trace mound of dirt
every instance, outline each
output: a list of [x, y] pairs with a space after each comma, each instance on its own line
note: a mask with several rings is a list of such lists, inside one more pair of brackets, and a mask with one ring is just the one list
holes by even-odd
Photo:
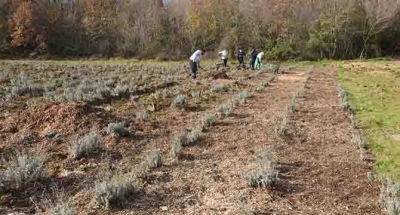
[[212, 71], [210, 72], [210, 76], [214, 79], [229, 79], [229, 76], [226, 74], [228, 70], [227, 70], [221, 69], [223, 70]]
[[0, 121], [0, 132], [13, 133], [21, 131], [34, 131], [38, 132], [40, 136], [45, 136], [52, 133], [60, 133], [64, 135], [76, 134], [81, 129], [90, 127], [99, 126], [102, 122], [106, 114], [101, 109], [82, 103], [70, 103], [68, 104], [57, 104], [38, 106], [32, 107], [23, 111], [17, 115], [11, 117], [3, 121]]

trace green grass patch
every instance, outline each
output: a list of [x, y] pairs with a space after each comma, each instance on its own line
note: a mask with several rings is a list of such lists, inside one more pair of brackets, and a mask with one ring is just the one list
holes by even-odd
[[[350, 104], [356, 111], [356, 116], [362, 124], [368, 139], [368, 148], [376, 155], [376, 168], [381, 177], [388, 177], [396, 181], [400, 180], [400, 139], [396, 139], [395, 136], [400, 134], [400, 79], [394, 71], [400, 69], [400, 64], [386, 61], [370, 61], [368, 62], [351, 62], [343, 64], [339, 70], [339, 80], [349, 94]], [[383, 67], [390, 67], [392, 70], [384, 70]]]

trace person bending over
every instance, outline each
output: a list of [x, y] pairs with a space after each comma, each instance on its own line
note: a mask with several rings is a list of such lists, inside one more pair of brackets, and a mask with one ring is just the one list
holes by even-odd
[[193, 53], [189, 60], [189, 63], [191, 71], [191, 77], [196, 80], [197, 74], [198, 67], [199, 68], [203, 69], [202, 68], [200, 64], [202, 56], [203, 55], [204, 55], [206, 51], [203, 49], [199, 50], [198, 50]]

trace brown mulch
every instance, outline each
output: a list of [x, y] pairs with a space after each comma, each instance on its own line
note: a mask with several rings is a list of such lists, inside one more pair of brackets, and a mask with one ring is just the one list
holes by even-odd
[[281, 157], [281, 166], [282, 178], [293, 187], [287, 194], [287, 200], [290, 201], [291, 209], [279, 208], [279, 214], [382, 214], [377, 205], [378, 189], [377, 183], [368, 181], [367, 173], [373, 171], [373, 164], [361, 160], [359, 150], [351, 142], [351, 134], [355, 131], [349, 122], [348, 115], [339, 103], [338, 94], [335, 87], [336, 71], [331, 68], [317, 68], [307, 83], [305, 97], [298, 102], [298, 107], [293, 117], [295, 133], [295, 139], [290, 141], [279, 150], [279, 157]]
[[[38, 150], [33, 144], [20, 146], [52, 155], [49, 162], [56, 161], [49, 169], [54, 169], [52, 176], [56, 178], [56, 184], [67, 189], [72, 189], [71, 196], [74, 200], [78, 211], [84, 214], [251, 214], [332, 214], [381, 214], [377, 204], [378, 189], [376, 184], [368, 181], [367, 172], [373, 171], [372, 164], [361, 161], [358, 149], [350, 143], [353, 130], [345, 113], [340, 106], [334, 84], [336, 73], [331, 69], [317, 69], [307, 84], [305, 98], [298, 101], [297, 110], [291, 118], [291, 132], [293, 139], [284, 139], [277, 136], [276, 131], [282, 117], [287, 114], [286, 107], [297, 90], [307, 69], [299, 68], [293, 73], [279, 76], [278, 81], [269, 85], [265, 92], [251, 92], [248, 103], [237, 106], [232, 116], [218, 120], [217, 125], [206, 132], [200, 144], [183, 148], [184, 155], [180, 160], [174, 161], [169, 154], [171, 140], [174, 134], [198, 125], [202, 116], [207, 113], [215, 112], [219, 105], [226, 102], [233, 94], [229, 93], [212, 94], [206, 104], [195, 104], [192, 98], [187, 110], [182, 111], [166, 109], [151, 123], [138, 124], [131, 116], [118, 116], [110, 114], [100, 108], [84, 104], [59, 104], [28, 109], [11, 118], [0, 121], [0, 141], [12, 138], [16, 141], [20, 133], [33, 132], [41, 139], [37, 141], [43, 146]], [[143, 158], [147, 152], [159, 148], [164, 152], [164, 166], [151, 171], [147, 180], [129, 201], [124, 203], [125, 208], [108, 211], [93, 207], [91, 189], [92, 181], [109, 168], [116, 172], [127, 172], [132, 170]], [[133, 137], [117, 139], [106, 137], [106, 149], [96, 157], [74, 161], [67, 159], [67, 142], [60, 145], [54, 143], [48, 144], [45, 136], [52, 131], [71, 137], [77, 133], [85, 133], [91, 130], [103, 132], [106, 125], [120, 119], [131, 121], [134, 132]], [[249, 188], [247, 184], [247, 173], [256, 169], [256, 153], [264, 149], [273, 153], [277, 161], [280, 181], [274, 190]], [[254, 86], [269, 79], [265, 74], [255, 79], [246, 80], [243, 86]], [[231, 84], [233, 80], [219, 79], [196, 83], [192, 85], [221, 84]], [[8, 200], [3, 206], [0, 201], [0, 209], [6, 205], [6, 212], [16, 205]], [[67, 176], [74, 171], [83, 173], [77, 177]], [[9, 147], [10, 143], [3, 142], [0, 146]], [[20, 207], [33, 208], [33, 204]], [[16, 126], [17, 132], [13, 133], [13, 126]], [[89, 185], [82, 183], [86, 180]]]
[[[239, 106], [232, 117], [224, 119], [208, 132], [200, 145], [185, 149], [185, 158], [164, 169], [159, 170], [156, 174], [160, 181], [148, 187], [146, 197], [134, 202], [135, 213], [130, 209], [122, 210], [119, 214], [242, 214], [251, 213], [255, 214], [382, 214], [377, 205], [378, 188], [376, 183], [368, 182], [367, 173], [373, 171], [372, 164], [361, 161], [358, 149], [350, 143], [352, 128], [345, 113], [340, 106], [334, 84], [336, 72], [326, 69], [317, 69], [307, 85], [305, 99], [299, 101], [298, 108], [293, 117], [294, 139], [282, 139], [276, 136], [276, 129], [281, 119], [286, 113], [286, 108], [301, 82], [301, 73], [290, 74], [285, 78], [281, 78], [265, 92], [254, 93], [247, 104]], [[277, 187], [271, 190], [248, 188], [246, 178], [248, 173], [256, 168], [255, 155], [263, 149], [273, 152], [277, 161], [280, 180]], [[262, 76], [258, 81], [264, 81]]]

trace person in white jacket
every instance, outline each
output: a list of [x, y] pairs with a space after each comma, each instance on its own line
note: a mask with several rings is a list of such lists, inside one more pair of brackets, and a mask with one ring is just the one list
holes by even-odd
[[189, 63], [191, 71], [191, 75], [193, 79], [196, 79], [197, 75], [197, 72], [198, 68], [202, 68], [200, 64], [201, 58], [203, 54], [205, 54], [206, 51], [203, 49], [202, 49], [194, 52], [191, 56], [189, 60]]
[[262, 57], [264, 56], [264, 52], [260, 52], [257, 56], [255, 64], [255, 68], [260, 70], [261, 69], [262, 61]]
[[221, 55], [221, 58], [223, 62], [223, 66], [225, 67], [229, 66], [227, 65], [228, 59], [228, 52], [225, 48], [223, 51], [219, 52], [219, 55]]

